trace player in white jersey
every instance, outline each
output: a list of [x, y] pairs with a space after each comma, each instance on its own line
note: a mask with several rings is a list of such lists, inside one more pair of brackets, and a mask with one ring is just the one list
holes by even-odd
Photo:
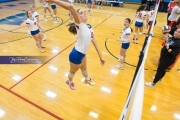
[[54, 24], [55, 22], [54, 23], [55, 20], [51, 12], [51, 10], [50, 10], [47, 2], [44, 1], [46, 0], [42, 0], [44, 11], [44, 21], [48, 22], [46, 21], [48, 21], [46, 17], [46, 11], [48, 10], [50, 14], [53, 19]]
[[[135, 26], [135, 30], [133, 38], [133, 41], [131, 42], [138, 44], [138, 40], [141, 35], [142, 35], [143, 27], [143, 20], [145, 19], [146, 13], [144, 10], [145, 10], [146, 6], [147, 5], [142, 4], [144, 5], [142, 5], [137, 9], [136, 14], [134, 18], [133, 17], [132, 22], [135, 17], [136, 19]], [[139, 28], [139, 34], [138, 34], [136, 38], [136, 35], [138, 31]]]
[[56, 0], [45, 0], [48, 2], [54, 2], [64, 8], [70, 11], [72, 14], [74, 18], [75, 23], [70, 23], [69, 26], [69, 31], [74, 34], [77, 34], [77, 41], [75, 46], [69, 56], [70, 64], [70, 70], [68, 76], [69, 81], [68, 79], [66, 82], [73, 91], [75, 88], [75, 86], [72, 80], [76, 72], [81, 68], [82, 74], [85, 78], [84, 84], [85, 83], [87, 83], [91, 85], [94, 85], [91, 78], [88, 75], [86, 64], [86, 55], [91, 42], [92, 42], [100, 58], [100, 59], [102, 66], [105, 62], [102, 57], [101, 53], [95, 38], [94, 35], [94, 33], [92, 29], [92, 26], [86, 24], [87, 20], [87, 16], [85, 11], [81, 9], [79, 9], [76, 11], [74, 7], [70, 4], [62, 1]]
[[[39, 14], [36, 12], [35, 7], [32, 3], [30, 6], [30, 9], [32, 13], [32, 17], [34, 18], [34, 16], [37, 20], [39, 24], [40, 21], [39, 18]], [[42, 33], [43, 37], [42, 35], [43, 39], [41, 40], [46, 40], [46, 38], [47, 38], [45, 34]]]
[[29, 11], [26, 11], [26, 16], [29, 18], [26, 20], [26, 24], [28, 29], [28, 33], [30, 36], [31, 38], [31, 36], [35, 39], [36, 43], [37, 46], [40, 52], [44, 52], [45, 51], [41, 48], [45, 48], [46, 47], [42, 45], [42, 35], [40, 31], [39, 32], [39, 28], [42, 29], [43, 32], [44, 30], [39, 24], [36, 18], [34, 17], [33, 19], [32, 14], [32, 13], [29, 9]]
[[54, 23], [57, 23], [58, 22], [57, 15], [57, 8], [55, 3], [52, 3], [51, 6], [52, 10], [53, 8], [54, 16]]
[[116, 65], [116, 68], [123, 69], [124, 69], [124, 65], [123, 64], [125, 60], [126, 54], [126, 52], [130, 45], [130, 36], [132, 29], [130, 27], [131, 19], [130, 18], [126, 18], [124, 21], [124, 30], [123, 28], [122, 34], [120, 38], [118, 38], [116, 39], [122, 43], [122, 45], [120, 51], [120, 56], [118, 60], [119, 62], [120, 60], [120, 65]]
[[[146, 25], [146, 29], [144, 33], [147, 34], [148, 30], [148, 27], [152, 24], [154, 17], [154, 6], [152, 6], [151, 5], [150, 10], [147, 14], [147, 23], [149, 24]], [[155, 27], [156, 24], [156, 19], [154, 25]], [[154, 36], [154, 33], [152, 33], [152, 36]]]

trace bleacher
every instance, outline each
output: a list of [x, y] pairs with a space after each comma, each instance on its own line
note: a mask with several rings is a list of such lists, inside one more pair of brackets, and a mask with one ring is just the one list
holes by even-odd
[[[103, 4], [109, 6], [115, 6], [124, 7], [124, 2], [121, 0], [103, 0]], [[86, 3], [86, 0], [75, 0], [76, 2], [81, 3]], [[98, 2], [102, 0], [95, 0], [95, 4], [98, 5]]]
[[14, 0], [0, 0], [0, 3], [7, 2], [16, 1]]
[[120, 0], [104, 0], [104, 2], [106, 5], [115, 6], [124, 7], [124, 2]]

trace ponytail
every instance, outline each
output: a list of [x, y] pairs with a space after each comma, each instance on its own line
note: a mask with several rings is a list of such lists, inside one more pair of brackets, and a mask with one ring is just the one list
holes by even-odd
[[77, 29], [76, 31], [75, 23], [70, 23], [66, 26], [69, 26], [69, 29], [68, 29], [70, 33], [75, 34], [73, 35], [77, 34]]

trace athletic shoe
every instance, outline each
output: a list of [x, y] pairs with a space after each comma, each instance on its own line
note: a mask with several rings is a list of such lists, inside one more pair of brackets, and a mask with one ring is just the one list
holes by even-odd
[[144, 84], [147, 86], [150, 87], [155, 87], [156, 84], [151, 82], [148, 82]]
[[41, 48], [47, 48], [43, 45], [41, 45]]
[[39, 51], [42, 53], [45, 51], [41, 48], [39, 48]]
[[147, 30], [146, 30], [142, 33], [147, 34]]
[[70, 86], [69, 87], [73, 90], [77, 89], [76, 88], [73, 82], [70, 82], [70, 80], [68, 80], [67, 79], [66, 84]]
[[48, 21], [45, 17], [44, 20], [46, 23]]
[[116, 65], [116, 68], [121, 69], [123, 70], [124, 68], [124, 66], [120, 64], [121, 65]]
[[136, 37], [135, 43], [138, 44], [139, 43], [137, 38]]
[[89, 11], [88, 15], [90, 16], [91, 14]]
[[89, 79], [91, 80], [86, 80], [86, 79], [82, 82], [85, 84], [90, 84], [88, 85], [94, 86], [95, 83], [93, 82], [91, 78]]
[[55, 20], [52, 22], [55, 24], [59, 23]]
[[135, 43], [135, 39], [133, 39], [132, 42]]
[[[162, 82], [162, 79], [161, 79], [157, 82]], [[153, 76], [152, 78], [154, 81], [155, 76]]]
[[45, 41], [47, 37], [46, 36], [45, 34], [42, 40]]

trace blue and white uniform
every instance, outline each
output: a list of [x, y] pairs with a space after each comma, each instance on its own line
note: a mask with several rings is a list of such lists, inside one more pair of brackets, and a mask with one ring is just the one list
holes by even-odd
[[74, 4], [74, 0], [68, 0], [70, 4], [74, 5], [72, 4]]
[[92, 4], [92, 0], [87, 0], [88, 5], [89, 4]]
[[37, 19], [39, 16], [39, 14], [35, 11], [32, 13], [32, 17]]
[[47, 2], [43, 2], [43, 6], [44, 8], [48, 8], [48, 3]]
[[56, 9], [56, 5], [57, 4], [53, 3], [52, 2], [51, 7], [53, 10]]
[[146, 17], [146, 12], [144, 11], [140, 11], [136, 13], [136, 19], [135, 26], [138, 27], [142, 27], [143, 25], [143, 19], [145, 15]]
[[26, 24], [30, 26], [31, 35], [33, 36], [39, 33], [40, 32], [38, 27], [37, 24], [38, 23], [36, 18], [34, 16], [33, 18], [29, 18], [26, 20]]
[[122, 42], [122, 46], [120, 46], [124, 49], [128, 49], [130, 45], [130, 40], [131, 28], [129, 27], [125, 28], [127, 27], [125, 27], [122, 32], [121, 38]]
[[[148, 25], [150, 25], [154, 18], [154, 10], [152, 10], [148, 12], [147, 14], [148, 18], [149, 16]], [[155, 26], [156, 23], [156, 19], [154, 24]]]
[[69, 59], [71, 63], [77, 64], [81, 64], [82, 60], [85, 56], [87, 53], [90, 46], [91, 42], [94, 37], [94, 32], [91, 25], [88, 25], [83, 23], [77, 24], [75, 22], [75, 26], [77, 31], [77, 41], [74, 48], [73, 49], [69, 56]]

